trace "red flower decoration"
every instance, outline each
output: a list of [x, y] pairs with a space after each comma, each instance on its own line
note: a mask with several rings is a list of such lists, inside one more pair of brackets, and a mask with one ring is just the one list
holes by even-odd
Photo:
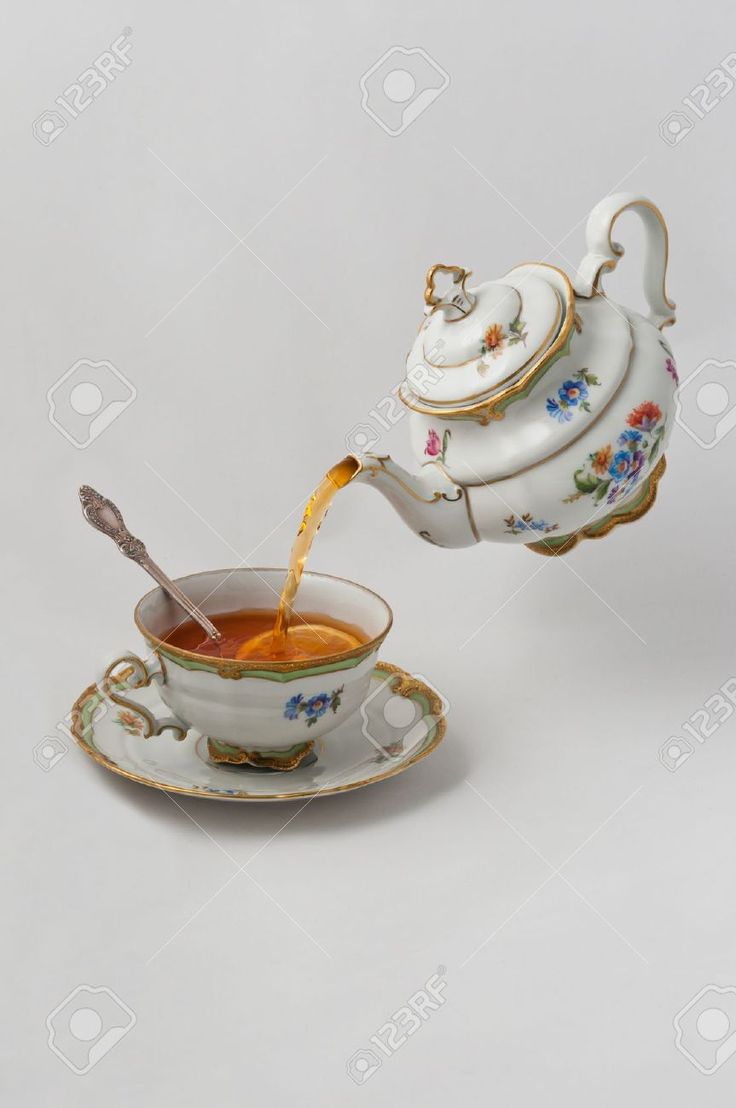
[[662, 417], [662, 411], [656, 403], [649, 401], [645, 401], [634, 409], [627, 417], [627, 422], [629, 426], [646, 431], [651, 430], [658, 422]]

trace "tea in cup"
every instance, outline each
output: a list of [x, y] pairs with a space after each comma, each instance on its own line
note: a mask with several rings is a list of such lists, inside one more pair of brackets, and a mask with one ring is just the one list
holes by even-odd
[[[147, 737], [171, 728], [182, 739], [191, 727], [208, 737], [208, 751], [213, 760], [287, 770], [297, 767], [314, 747], [314, 741], [350, 719], [365, 699], [379, 649], [391, 627], [392, 613], [387, 603], [373, 591], [347, 580], [318, 573], [304, 572], [293, 611], [286, 649], [272, 642], [276, 605], [286, 575], [286, 570], [241, 568], [198, 573], [175, 582], [223, 633], [222, 642], [205, 639], [199, 626], [183, 618], [179, 606], [159, 587], [144, 595], [133, 614], [153, 661], [126, 654], [110, 665], [104, 677], [111, 700], [144, 716]], [[130, 696], [130, 691], [155, 681], [160, 684], [160, 696], [173, 715], [158, 721]], [[119, 682], [124, 674], [127, 688], [121, 690]]]

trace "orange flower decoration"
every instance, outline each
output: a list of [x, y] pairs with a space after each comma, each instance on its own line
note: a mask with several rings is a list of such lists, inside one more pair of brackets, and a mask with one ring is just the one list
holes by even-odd
[[662, 411], [656, 403], [649, 401], [645, 401], [632, 411], [627, 418], [627, 422], [631, 427], [640, 429], [644, 431], [651, 430], [662, 417]]
[[483, 346], [485, 352], [492, 354], [494, 357], [498, 355], [502, 349], [504, 345], [506, 337], [501, 324], [492, 324], [485, 333]]
[[592, 462], [592, 467], [594, 471], [600, 474], [605, 473], [608, 469], [612, 460], [612, 447], [608, 445], [596, 452], [593, 457]]

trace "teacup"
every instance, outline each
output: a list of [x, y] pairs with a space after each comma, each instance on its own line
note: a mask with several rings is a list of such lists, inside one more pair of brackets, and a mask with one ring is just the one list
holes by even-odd
[[[333, 576], [306, 571], [302, 578], [294, 612], [319, 612], [364, 631], [366, 641], [352, 649], [316, 659], [300, 661], [250, 661], [218, 658], [180, 648], [166, 641], [165, 635], [186, 617], [160, 586], [145, 595], [137, 604], [133, 618], [150, 651], [146, 662], [132, 653], [120, 657], [107, 668], [103, 681], [110, 700], [143, 718], [143, 736], [147, 738], [170, 728], [182, 740], [191, 727], [208, 737], [209, 755], [215, 760], [286, 770], [296, 768], [312, 749], [316, 740], [348, 720], [364, 701], [380, 647], [392, 624], [392, 610], [380, 596], [361, 585]], [[205, 572], [178, 579], [176, 583], [204, 613], [210, 616], [247, 609], [275, 609], [286, 570], [238, 568]], [[173, 716], [156, 720], [145, 706], [130, 698], [130, 690], [147, 686], [154, 680], [160, 685], [159, 694]]]

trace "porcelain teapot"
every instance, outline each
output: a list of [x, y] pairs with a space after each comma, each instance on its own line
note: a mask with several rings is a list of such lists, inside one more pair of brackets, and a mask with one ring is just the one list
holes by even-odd
[[[603, 199], [593, 210], [585, 227], [587, 252], [573, 281], [560, 269], [544, 263], [521, 263], [500, 279], [470, 286], [470, 273], [460, 266], [434, 265], [427, 274], [424, 318], [407, 359], [407, 374], [398, 394], [408, 409], [411, 444], [420, 472], [411, 474], [382, 454], [354, 455], [359, 468], [355, 478], [378, 487], [412, 529], [427, 541], [443, 547], [463, 547], [481, 540], [526, 544], [539, 553], [564, 554], [582, 538], [599, 538], [620, 523], [639, 518], [652, 505], [665, 464], [664, 452], [672, 428], [678, 379], [672, 353], [660, 331], [676, 319], [665, 289], [669, 234], [659, 208], [641, 196], [621, 192]], [[603, 293], [602, 275], [614, 269], [625, 251], [611, 238], [616, 218], [629, 209], [640, 216], [645, 228], [644, 291], [650, 312], [647, 317], [613, 302]], [[436, 287], [442, 278], [449, 285], [443, 293]]]

